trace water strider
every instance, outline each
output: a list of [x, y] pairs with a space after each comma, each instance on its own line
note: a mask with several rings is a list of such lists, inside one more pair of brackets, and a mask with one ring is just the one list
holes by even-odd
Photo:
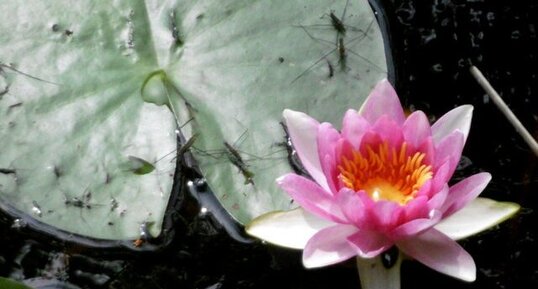
[[[177, 143], [179, 147], [173, 150], [164, 154], [154, 161], [148, 161], [138, 157], [132, 156], [128, 156], [128, 170], [135, 174], [142, 175], [151, 173], [157, 169], [157, 164], [159, 163], [168, 157], [174, 154], [174, 155], [170, 160], [170, 162], [177, 159], [181, 159], [183, 163], [184, 160], [183, 155], [192, 147], [196, 140], [199, 134], [194, 134], [182, 144]], [[180, 133], [180, 129], [186, 125], [194, 119], [192, 117], [187, 121], [176, 130], [176, 134], [179, 135]], [[111, 174], [107, 172], [105, 184], [109, 183], [111, 179]], [[185, 165], [184, 163], [181, 164]]]
[[245, 179], [245, 184], [250, 184], [254, 185], [253, 178], [255, 174], [247, 168], [247, 166], [239, 153], [233, 146], [226, 142], [224, 142], [224, 145], [227, 151], [227, 154], [228, 158], [233, 165], [237, 167]]
[[254, 185], [253, 179], [255, 175], [254, 171], [251, 167], [252, 165], [256, 165], [258, 170], [262, 162], [266, 161], [283, 159], [283, 156], [279, 155], [285, 149], [280, 149], [275, 150], [272, 144], [268, 146], [268, 153], [262, 156], [253, 154], [239, 148], [247, 136], [248, 130], [245, 130], [237, 139], [233, 144], [227, 141], [222, 141], [222, 147], [214, 149], [204, 150], [194, 147], [192, 148], [198, 155], [208, 157], [220, 161], [229, 162], [238, 169], [245, 180], [244, 184], [250, 184]]
[[171, 159], [181, 159], [183, 163], [184, 158], [183, 157], [193, 146], [198, 137], [198, 133], [195, 133], [188, 139], [177, 149], [165, 154], [154, 162], [153, 163], [154, 166], [159, 162], [166, 158], [167, 157], [175, 153], [175, 157]]
[[67, 207], [72, 206], [77, 208], [86, 209], [92, 209], [93, 206], [102, 206], [102, 204], [99, 204], [91, 203], [92, 193], [90, 190], [86, 189], [82, 194], [80, 197], [69, 197], [64, 191], [64, 203]]
[[[332, 10], [330, 13], [331, 23], [334, 29], [338, 31], [343, 36], [345, 36], [346, 30], [346, 28], [341, 19], [343, 19], [343, 16], [342, 18], [338, 18], [334, 13]], [[344, 9], [344, 16], [346, 10]], [[347, 3], [346, 5], [346, 9], [347, 9]], [[346, 2], [349, 3], [349, 2], [350, 1]]]
[[[357, 57], [362, 61], [382, 72], [386, 72], [385, 70], [365, 57], [358, 53], [348, 48], [358, 44], [367, 37], [373, 25], [375, 20], [373, 19], [364, 30], [348, 25], [344, 23], [349, 2], [349, 0], [346, 3], [341, 16], [339, 18], [333, 10], [328, 14], [330, 21], [330, 25], [326, 25], [336, 32], [335, 39], [336, 40], [332, 41], [320, 38], [313, 35], [313, 28], [302, 25], [298, 25], [307, 35], [307, 36], [313, 40], [329, 46], [333, 48], [325, 53], [290, 82], [293, 83], [305, 75], [316, 66], [324, 59], [328, 61], [327, 57], [334, 53], [338, 56], [338, 64], [340, 67], [342, 72], [346, 72], [350, 70], [347, 59], [348, 53]], [[334, 76], [334, 68], [329, 61], [328, 70], [329, 68], [329, 79]], [[348, 31], [353, 31], [359, 34], [358, 36], [348, 39], [346, 37]], [[322, 24], [314, 25], [314, 26], [318, 27]]]

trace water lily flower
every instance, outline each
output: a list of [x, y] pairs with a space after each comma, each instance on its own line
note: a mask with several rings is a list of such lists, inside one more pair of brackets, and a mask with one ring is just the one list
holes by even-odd
[[431, 126], [423, 111], [416, 111], [406, 117], [395, 91], [388, 81], [384, 80], [375, 87], [359, 111], [350, 109], [345, 113], [341, 130], [336, 130], [330, 123], [320, 123], [306, 114], [286, 109], [283, 114], [292, 142], [309, 177], [288, 173], [276, 181], [300, 207], [290, 211], [270, 212], [255, 219], [246, 227], [247, 233], [274, 244], [303, 250], [303, 265], [308, 268], [324, 266], [344, 261], [355, 256], [362, 260], [373, 258], [394, 246], [406, 255], [437, 271], [465, 281], [473, 281], [476, 277], [476, 267], [473, 259], [456, 241], [484, 230], [508, 218], [519, 209], [518, 205], [478, 197], [491, 179], [490, 173], [477, 173], [451, 186], [447, 184], [456, 168], [469, 132], [473, 108], [469, 105], [460, 106], [448, 112]]

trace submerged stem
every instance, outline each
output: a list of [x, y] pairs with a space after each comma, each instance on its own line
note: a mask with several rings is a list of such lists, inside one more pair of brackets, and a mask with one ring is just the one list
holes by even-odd
[[357, 266], [362, 289], [400, 289], [400, 269], [402, 261], [402, 257], [399, 253], [394, 263], [388, 269], [382, 259], [381, 255], [374, 258], [368, 259], [357, 257]]

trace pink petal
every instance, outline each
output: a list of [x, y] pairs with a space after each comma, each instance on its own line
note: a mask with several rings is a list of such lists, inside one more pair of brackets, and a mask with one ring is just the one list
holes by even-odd
[[337, 191], [335, 185], [338, 181], [337, 179], [336, 164], [338, 160], [335, 159], [335, 152], [337, 144], [340, 139], [340, 134], [333, 128], [331, 124], [327, 123], [322, 123], [318, 129], [317, 143], [318, 151], [319, 158], [321, 162], [321, 167], [326, 179], [326, 181], [330, 191], [334, 193]]
[[437, 209], [435, 210], [439, 210], [443, 211], [440, 208], [442, 207], [446, 200], [448, 195], [449, 189], [448, 185], [446, 184], [445, 184], [442, 189], [437, 192], [432, 196], [428, 202], [428, 209], [430, 210]]
[[[332, 165], [332, 170], [325, 170], [327, 176], [330, 175], [329, 179], [333, 181], [335, 185], [335, 193], [341, 189], [346, 187], [341, 178], [340, 177], [340, 171], [338, 168], [339, 165], [342, 165], [344, 156], [348, 160], [354, 160], [354, 155], [353, 153], [354, 149], [350, 142], [343, 138], [341, 138], [336, 145], [335, 151], [336, 151], [335, 155], [340, 157], [332, 163], [327, 162], [326, 164], [322, 163], [322, 165], [325, 169], [325, 164], [328, 168]], [[331, 185], [330, 181], [328, 185]]]
[[433, 138], [435, 143], [439, 143], [443, 139], [453, 132], [458, 130], [464, 134], [463, 142], [465, 143], [470, 129], [472, 117], [473, 109], [472, 105], [462, 105], [448, 112], [435, 122], [432, 126], [432, 130]]
[[371, 124], [365, 119], [359, 115], [357, 111], [351, 109], [346, 112], [343, 120], [343, 124], [341, 132], [342, 137], [348, 140], [356, 151], [360, 148], [361, 139], [365, 132], [369, 130]]
[[431, 137], [431, 128], [427, 116], [421, 111], [415, 111], [408, 117], [403, 125], [403, 132], [404, 138], [407, 143], [411, 145], [415, 148], [417, 148], [429, 137]]
[[416, 149], [416, 150], [425, 154], [424, 163], [430, 165], [434, 164], [435, 149], [432, 138], [431, 136], [423, 140]]
[[443, 218], [448, 217], [462, 208], [477, 197], [484, 189], [487, 185], [491, 179], [491, 175], [488, 173], [478, 173], [463, 180], [451, 187], [450, 187], [447, 198], [447, 199], [440, 210], [444, 213]]
[[363, 136], [360, 146], [360, 150], [361, 154], [366, 155], [367, 155], [367, 147], [376, 147], [383, 142], [383, 141], [380, 136], [376, 133], [372, 131], [367, 131]]
[[359, 114], [371, 123], [375, 122], [383, 115], [389, 115], [397, 124], [403, 124], [405, 120], [405, 116], [397, 94], [391, 84], [385, 79], [378, 83], [361, 107]]
[[364, 203], [356, 192], [352, 190], [348, 189], [343, 189], [338, 193], [338, 197], [337, 199], [344, 215], [350, 222], [354, 224], [358, 227], [361, 227], [364, 222], [365, 210]]
[[434, 229], [430, 229], [415, 237], [398, 241], [397, 246], [406, 254], [431, 268], [444, 274], [470, 282], [476, 280], [476, 266], [472, 257], [459, 245], [454, 241], [445, 235]]
[[307, 268], [312, 268], [325, 266], [341, 262], [357, 255], [357, 249], [347, 241], [348, 237], [356, 233], [358, 229], [351, 225], [337, 225], [320, 230], [307, 243], [303, 252], [303, 265]]
[[428, 198], [431, 197], [432, 191], [431, 189], [432, 185], [432, 179], [428, 180], [422, 185], [418, 191], [415, 196], [415, 198], [424, 196]]
[[318, 155], [321, 156], [329, 155], [334, 156], [335, 154], [335, 150], [336, 144], [340, 138], [340, 135], [336, 129], [329, 123], [321, 123], [318, 129], [318, 134], [316, 139], [318, 147]]
[[409, 202], [404, 206], [403, 207], [404, 216], [405, 220], [403, 221], [408, 221], [413, 219], [422, 218], [426, 218], [428, 215], [430, 211], [427, 204], [428, 204], [428, 197], [424, 196], [419, 196]]
[[372, 127], [372, 131], [376, 132], [383, 140], [388, 142], [390, 146], [398, 148], [400, 147], [404, 139], [401, 127], [388, 116], [384, 115], [378, 119]]
[[334, 197], [338, 191], [340, 186], [339, 173], [336, 161], [333, 156], [329, 155], [325, 155], [321, 162], [323, 171], [326, 176], [328, 187], [329, 185], [329, 193], [331, 193]]
[[283, 190], [284, 190], [302, 207], [311, 213], [323, 218], [339, 223], [344, 223], [345, 218], [342, 213], [337, 203], [331, 194], [326, 191], [313, 181], [302, 176], [294, 174], [288, 174], [277, 179], [277, 182]]
[[384, 232], [389, 230], [393, 228], [394, 224], [397, 223], [400, 218], [400, 213], [402, 213], [402, 209], [396, 202], [382, 200], [376, 201], [371, 200], [369, 196], [368, 196], [362, 191], [358, 193], [366, 207], [365, 225], [365, 229], [370, 229], [376, 231]]
[[382, 234], [372, 231], [361, 230], [346, 239], [357, 249], [359, 257], [366, 258], [372, 258], [376, 256], [390, 248], [394, 243], [389, 239]]
[[451, 174], [449, 174], [450, 166], [451, 161], [447, 160], [440, 166], [439, 166], [435, 172], [431, 184], [432, 182], [431, 190], [434, 192], [438, 191], [444, 187], [447, 183], [451, 176]]
[[339, 164], [342, 157], [346, 157], [349, 160], [353, 159], [353, 152], [354, 148], [348, 140], [344, 138], [341, 138], [336, 142], [335, 147], [335, 155], [339, 157], [340, 158], [339, 162]]
[[410, 237], [421, 233], [429, 229], [441, 221], [442, 214], [439, 210], [432, 210], [429, 217], [425, 218], [415, 219], [408, 222], [399, 226], [392, 231], [390, 235], [393, 240], [398, 240]]
[[449, 165], [447, 173], [448, 177], [451, 177], [455, 170], [460, 159], [464, 144], [464, 135], [460, 131], [456, 131], [451, 134], [445, 138], [436, 146], [435, 157], [435, 165], [434, 169], [436, 169], [447, 161], [449, 161]]
[[322, 187], [327, 190], [329, 190], [325, 176], [321, 168], [320, 160], [318, 155], [317, 138], [318, 128], [320, 124], [314, 119], [303, 113], [287, 109], [285, 109], [283, 113], [287, 128], [294, 147], [304, 167], [313, 179]]

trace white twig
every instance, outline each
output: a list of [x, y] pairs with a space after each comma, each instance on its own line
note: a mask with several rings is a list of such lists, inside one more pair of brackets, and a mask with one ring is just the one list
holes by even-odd
[[510, 123], [514, 126], [516, 130], [523, 138], [527, 143], [536, 156], [538, 156], [538, 143], [526, 129], [506, 104], [484, 76], [479, 69], [473, 66], [469, 69], [471, 73], [493, 101], [499, 109], [506, 117]]

